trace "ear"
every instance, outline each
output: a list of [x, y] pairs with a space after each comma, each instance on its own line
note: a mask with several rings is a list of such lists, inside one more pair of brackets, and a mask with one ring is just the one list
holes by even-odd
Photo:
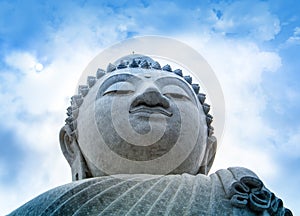
[[71, 130], [69, 126], [67, 125], [66, 125], [61, 128], [59, 135], [60, 146], [63, 153], [70, 166], [72, 165], [75, 159], [76, 155], [75, 150], [76, 152], [76, 146], [75, 148], [72, 144], [74, 140], [72, 139], [74, 139], [71, 134]]
[[61, 128], [59, 135], [59, 137], [61, 149], [72, 170], [72, 179], [73, 181], [90, 177], [92, 177], [90, 172], [86, 164], [86, 162], [82, 154], [78, 144], [77, 139], [73, 136], [72, 135], [72, 131], [68, 125], [66, 125]]
[[215, 156], [217, 148], [217, 141], [216, 137], [212, 136], [210, 136], [207, 138], [207, 142], [206, 151], [204, 157], [204, 158], [198, 172], [199, 173], [207, 175], [211, 168], [214, 161]]

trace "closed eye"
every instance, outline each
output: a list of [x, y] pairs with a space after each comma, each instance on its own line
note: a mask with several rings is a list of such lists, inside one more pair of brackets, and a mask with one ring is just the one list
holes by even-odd
[[167, 97], [175, 99], [186, 100], [190, 100], [190, 99], [189, 95], [185, 92], [186, 91], [178, 86], [174, 85], [169, 85], [165, 86], [162, 90], [163, 95], [165, 95]]
[[186, 95], [175, 93], [165, 93], [164, 95], [167, 97], [177, 99], [190, 100], [190, 98]]
[[104, 91], [103, 96], [108, 95], [120, 94], [121, 95], [133, 93], [135, 90], [135, 88], [131, 83], [127, 82], [118, 82], [113, 84]]
[[125, 90], [112, 90], [110, 91], [105, 91], [103, 95], [104, 97], [104, 95], [108, 95], [111, 94], [109, 95], [118, 94], [129, 94], [134, 92], [135, 91]]

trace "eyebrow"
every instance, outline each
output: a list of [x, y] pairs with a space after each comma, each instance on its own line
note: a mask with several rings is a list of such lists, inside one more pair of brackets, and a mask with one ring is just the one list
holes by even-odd
[[138, 81], [142, 79], [132, 74], [128, 74], [124, 73], [122, 74], [117, 74], [110, 77], [105, 80], [101, 85], [98, 90], [98, 92], [96, 98], [101, 97], [106, 89], [110, 87], [112, 85], [119, 82], [128, 82], [133, 83], [134, 81]]

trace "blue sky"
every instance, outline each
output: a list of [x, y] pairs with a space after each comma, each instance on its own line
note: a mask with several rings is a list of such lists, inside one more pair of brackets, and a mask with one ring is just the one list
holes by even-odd
[[36, 1], [0, 1], [0, 138], [1, 142], [0, 161], [0, 215], [8, 213], [28, 200], [49, 189], [71, 181], [71, 175], [68, 165], [59, 149], [58, 132], [64, 122], [66, 108], [81, 73], [94, 56], [107, 47], [122, 40], [136, 36], [155, 35], [171, 37], [181, 41], [196, 49], [208, 62], [214, 70], [223, 89], [226, 105], [227, 115], [226, 128], [223, 135], [213, 170], [235, 166], [245, 166], [256, 172], [264, 182], [296, 215], [300, 215], [299, 207], [300, 175], [300, 122], [299, 118], [300, 102], [300, 60], [300, 3], [291, 0], [253, 1], [155, 1], [146, 0], [118, 1]]

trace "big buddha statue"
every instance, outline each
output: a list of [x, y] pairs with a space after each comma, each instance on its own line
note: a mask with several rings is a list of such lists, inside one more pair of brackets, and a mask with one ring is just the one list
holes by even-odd
[[71, 168], [73, 182], [53, 189], [35, 198], [14, 211], [9, 215], [214, 215], [287, 215], [292, 215], [291, 211], [284, 208], [282, 200], [278, 198], [269, 190], [265, 186], [256, 174], [246, 168], [234, 167], [220, 170], [207, 176], [213, 163], [217, 147], [217, 141], [213, 134], [212, 117], [209, 113], [211, 107], [205, 103], [206, 98], [205, 94], [201, 93], [199, 85], [192, 82], [192, 78], [183, 74], [181, 69], [173, 70], [169, 64], [162, 66], [151, 58], [143, 55], [132, 54], [121, 58], [108, 65], [106, 70], [99, 69], [94, 77], [88, 76], [86, 85], [78, 86], [78, 94], [71, 97], [71, 103], [67, 110], [66, 123], [60, 131], [59, 138], [62, 151]]

